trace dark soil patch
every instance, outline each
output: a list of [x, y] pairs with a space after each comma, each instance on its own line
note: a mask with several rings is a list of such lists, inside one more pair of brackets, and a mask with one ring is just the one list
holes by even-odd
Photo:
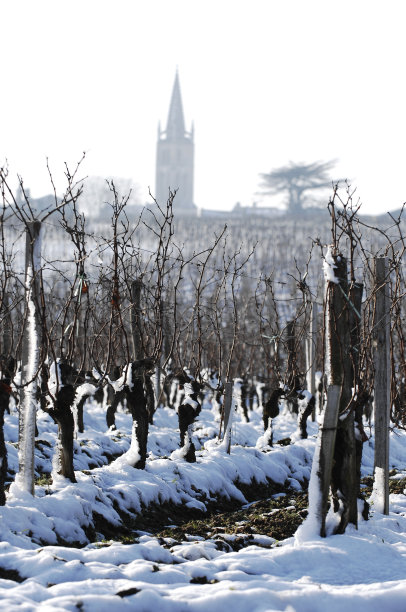
[[405, 490], [406, 486], [406, 478], [393, 478], [393, 477], [389, 479], [389, 490], [390, 494], [403, 494]]
[[[203, 519], [188, 521], [175, 527], [167, 527], [156, 535], [162, 538], [172, 538], [178, 541], [186, 540], [188, 535], [211, 538], [227, 534], [242, 536], [259, 534], [268, 536], [279, 541], [292, 536], [307, 515], [307, 494], [294, 492], [288, 490], [287, 495], [254, 502], [247, 508], [242, 508], [229, 512], [225, 512], [207, 516]], [[240, 548], [241, 538], [236, 538], [236, 545]], [[233, 541], [228, 540], [234, 550]], [[250, 538], [245, 538], [248, 545]]]
[[[406, 478], [399, 478], [398, 472], [394, 469], [389, 472], [389, 494], [403, 494], [406, 488]], [[365, 497], [368, 498], [372, 494], [373, 484], [373, 476], [368, 476], [363, 478], [362, 478], [361, 482], [363, 486], [362, 491]]]
[[282, 446], [287, 446], [291, 444], [291, 438], [287, 437], [288, 438], [284, 438], [277, 441], [276, 444], [278, 444]]
[[209, 580], [206, 576], [196, 576], [198, 577], [193, 577], [190, 581], [191, 584], [202, 584], [200, 585], [209, 584], [215, 584], [219, 582], [218, 580], [214, 579]]
[[17, 570], [1, 568], [0, 566], [0, 579], [10, 580], [16, 582], [21, 583], [26, 579], [22, 577], [21, 576]]
[[[155, 534], [160, 534], [170, 525], [175, 525], [186, 532], [186, 525], [198, 524], [213, 526], [219, 516], [227, 517], [232, 515], [241, 516], [241, 502], [235, 499], [220, 497], [213, 501], [207, 501], [204, 495], [196, 491], [196, 498], [205, 503], [207, 512], [194, 508], [188, 508], [184, 505], [175, 505], [171, 503], [152, 504], [139, 513], [132, 514], [125, 512], [115, 504], [114, 508], [120, 514], [124, 527], [121, 535], [127, 536], [134, 531], [144, 531]], [[248, 502], [256, 500], [256, 504], [265, 499], [269, 500], [272, 495], [288, 492], [293, 495], [292, 491], [286, 486], [279, 485], [269, 480], [267, 483], [259, 483], [253, 480], [250, 484], [234, 483], [244, 495]], [[106, 535], [110, 531], [108, 525], [103, 523], [103, 517], [95, 516], [95, 530]], [[113, 528], [115, 538], [117, 538], [117, 528]]]
[[[171, 503], [152, 504], [139, 513], [126, 512], [115, 503], [114, 508], [119, 514], [123, 524], [119, 527], [111, 525], [101, 514], [93, 513], [94, 528], [86, 529], [86, 534], [90, 541], [95, 541], [97, 533], [107, 539], [120, 540], [125, 543], [132, 543], [137, 541], [140, 532], [146, 532], [159, 537], [164, 545], [167, 538], [171, 543], [167, 546], [172, 546], [174, 541], [184, 541], [187, 536], [198, 536], [206, 538], [219, 538], [223, 534], [236, 535], [235, 541], [230, 542], [232, 548], [236, 550], [249, 544], [249, 536], [260, 534], [279, 540], [292, 536], [307, 514], [307, 495], [301, 492], [293, 491], [287, 486], [282, 486], [272, 482], [260, 483], [254, 481], [249, 484], [236, 483], [250, 504], [246, 509], [235, 499], [220, 498], [209, 502], [196, 490], [196, 498], [206, 502], [207, 512], [197, 509]], [[224, 544], [229, 549], [225, 542], [219, 540], [219, 545]]]
[[121, 591], [119, 591], [116, 595], [122, 598], [136, 594], [140, 592], [140, 589], [139, 589], [135, 587]]

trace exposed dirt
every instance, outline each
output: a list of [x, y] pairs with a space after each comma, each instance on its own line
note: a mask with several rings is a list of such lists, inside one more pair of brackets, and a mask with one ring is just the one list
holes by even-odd
[[391, 478], [389, 481], [389, 493], [392, 494], [403, 494], [406, 487], [406, 478]]
[[[269, 540], [262, 544], [258, 536], [266, 536], [277, 542], [292, 536], [307, 515], [307, 482], [302, 483], [304, 492], [291, 490], [287, 483], [283, 486], [269, 481], [265, 484], [253, 481], [249, 484], [235, 483], [249, 503], [244, 506], [234, 499], [218, 498], [214, 501], [208, 501], [203, 493], [196, 490], [196, 498], [206, 504], [207, 512], [170, 503], [152, 504], [140, 513], [123, 511], [116, 503], [114, 507], [121, 517], [123, 525], [119, 528], [112, 525], [100, 514], [93, 513], [94, 526], [85, 530], [89, 541], [112, 540], [119, 540], [125, 543], [132, 543], [138, 540], [140, 533], [149, 533], [159, 538], [162, 544], [169, 547], [177, 543], [193, 538], [215, 539], [219, 548], [226, 550], [238, 550], [253, 543], [260, 545], [269, 546]], [[389, 493], [402, 494], [406, 487], [406, 479], [402, 477], [394, 470], [390, 471]], [[367, 477], [362, 480], [362, 491], [365, 498], [369, 497], [372, 491], [373, 477]], [[42, 474], [37, 480], [37, 484], [49, 485], [51, 481], [50, 474]], [[80, 546], [79, 542], [75, 544], [59, 541], [59, 545]], [[291, 441], [287, 439], [278, 443], [287, 444]]]
[[21, 583], [26, 579], [22, 577], [21, 577], [18, 571], [13, 569], [7, 569], [0, 567], [0, 579], [9, 580], [16, 582]]
[[[139, 515], [122, 515], [125, 527], [118, 533], [103, 522], [103, 517], [96, 517], [96, 531], [103, 533], [108, 538], [120, 539], [129, 543], [136, 541], [140, 532], [148, 532], [158, 537], [163, 545], [171, 546], [194, 537], [217, 539], [220, 548], [223, 542], [226, 550], [238, 550], [253, 543], [261, 545], [256, 539], [256, 535], [268, 536], [277, 542], [292, 536], [307, 515], [308, 498], [306, 491], [293, 491], [287, 486], [281, 486], [271, 482], [266, 484], [253, 482], [249, 485], [238, 485], [245, 497], [250, 503], [243, 506], [237, 501], [222, 498], [207, 504], [207, 512], [169, 504], [154, 505], [145, 510]], [[406, 486], [406, 478], [401, 478], [392, 470], [389, 483], [390, 493], [403, 493]], [[371, 494], [373, 481], [372, 477], [367, 477], [362, 480], [362, 492], [366, 499]], [[306, 489], [307, 482], [302, 487]]]
[[279, 496], [257, 501], [245, 507], [229, 512], [216, 513], [202, 519], [188, 521], [176, 527], [168, 527], [156, 534], [161, 538], [173, 538], [179, 541], [185, 540], [189, 535], [207, 538], [219, 537], [224, 534], [239, 536], [234, 540], [227, 540], [234, 550], [250, 543], [250, 536], [257, 534], [265, 535], [278, 541], [291, 537], [307, 515], [307, 494], [287, 490], [286, 494]]
[[[389, 494], [403, 494], [406, 488], [406, 478], [402, 478], [398, 472], [394, 469], [389, 472]], [[371, 495], [373, 486], [373, 476], [369, 476], [362, 479], [363, 488], [362, 490], [366, 498]]]
[[169, 504], [151, 505], [138, 515], [124, 513], [116, 507], [123, 521], [123, 527], [118, 529], [108, 524], [102, 515], [94, 515], [95, 529], [87, 534], [90, 540], [96, 539], [96, 534], [103, 534], [105, 539], [113, 539], [128, 543], [136, 542], [140, 533], [147, 532], [160, 538], [163, 545], [171, 546], [192, 537], [211, 538], [220, 538], [224, 535], [236, 536], [228, 539], [231, 549], [237, 550], [252, 543], [255, 534], [268, 536], [277, 541], [292, 536], [307, 514], [307, 494], [291, 490], [288, 486], [277, 485], [270, 481], [266, 484], [254, 482], [249, 485], [238, 485], [248, 502], [243, 507], [239, 501], [221, 498], [207, 504], [207, 512]]

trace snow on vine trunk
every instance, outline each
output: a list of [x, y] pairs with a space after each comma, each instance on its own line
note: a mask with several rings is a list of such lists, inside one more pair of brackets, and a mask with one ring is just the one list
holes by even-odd
[[77, 439], [77, 434], [79, 430], [79, 405], [81, 401], [85, 398], [93, 397], [96, 391], [97, 391], [97, 387], [93, 384], [88, 382], [83, 382], [76, 390], [74, 402], [71, 408], [74, 420], [74, 435]]
[[16, 480], [19, 487], [27, 492], [34, 493], [34, 450], [36, 415], [36, 400], [37, 382], [34, 377], [38, 367], [38, 340], [35, 311], [35, 305], [33, 301], [31, 292], [29, 292], [27, 305], [28, 309], [26, 332], [28, 339], [28, 362], [26, 366], [23, 370], [23, 384], [28, 383], [22, 392], [22, 399], [20, 407], [20, 426], [19, 457], [19, 473]]
[[[343, 353], [341, 343], [348, 348], [350, 343], [345, 335], [347, 329], [343, 328], [344, 315], [338, 328], [336, 313], [344, 313], [343, 298], [335, 288], [341, 287], [340, 279], [346, 279], [346, 266], [345, 259], [340, 256], [334, 257], [329, 246], [323, 265], [326, 284], [326, 352], [325, 368], [328, 382], [327, 402], [321, 420], [316, 448], [313, 460], [311, 477], [309, 485], [309, 511], [307, 519], [297, 533], [297, 540], [301, 541], [318, 535], [325, 536], [330, 532], [330, 526], [326, 524], [327, 514], [329, 503], [330, 487], [333, 475], [333, 462], [337, 472], [338, 454], [336, 452], [336, 443], [339, 412], [344, 390], [345, 376], [344, 366], [339, 356]], [[352, 476], [351, 469], [347, 469], [346, 474], [342, 463], [335, 477], [336, 490], [340, 489], [340, 495], [347, 505], [345, 520], [341, 523], [343, 532], [350, 518], [353, 508], [351, 504], [354, 500], [351, 496], [353, 489], [349, 490]], [[350, 454], [349, 448], [341, 443], [342, 453]], [[348, 485], [344, 482], [344, 478], [348, 479]], [[336, 271], [340, 273], [340, 277], [336, 276]], [[348, 466], [353, 467], [349, 459]]]
[[36, 418], [36, 403], [37, 381], [36, 377], [39, 364], [39, 355], [40, 347], [38, 321], [36, 309], [36, 302], [38, 282], [38, 275], [41, 264], [41, 255], [40, 236], [41, 222], [33, 221], [27, 225], [25, 286], [26, 296], [26, 321], [23, 340], [22, 355], [22, 386], [20, 408], [19, 435], [19, 472], [16, 478], [16, 487], [34, 495], [34, 453]]

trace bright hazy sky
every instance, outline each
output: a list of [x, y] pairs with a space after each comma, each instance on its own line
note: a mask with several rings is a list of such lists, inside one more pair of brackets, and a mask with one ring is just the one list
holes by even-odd
[[1, 27], [0, 164], [7, 157], [11, 175], [20, 174], [35, 197], [51, 191], [45, 163], [48, 156], [59, 192], [64, 189], [63, 162], [72, 168], [86, 150], [86, 159], [80, 175], [119, 176], [139, 183], [144, 201], [149, 186], [155, 190], [155, 152], [158, 120], [165, 126], [175, 71], [178, 66], [187, 128], [195, 122], [195, 203], [202, 208], [231, 209], [235, 203], [273, 205], [278, 200], [259, 196], [259, 174], [288, 163], [338, 160], [332, 178], [349, 178], [363, 204], [363, 212], [379, 212], [397, 208], [406, 200], [406, 111], [405, 44], [406, 2], [402, 0], [135, 0], [0, 0]]

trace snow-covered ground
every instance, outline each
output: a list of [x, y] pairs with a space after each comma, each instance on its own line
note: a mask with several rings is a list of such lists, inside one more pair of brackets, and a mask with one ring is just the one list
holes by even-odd
[[[6, 507], [0, 508], [0, 574], [8, 578], [0, 579], [0, 605], [3, 610], [80, 610], [100, 612], [104, 610], [171, 611], [222, 611], [228, 607], [234, 611], [267, 612], [274, 610], [303, 612], [334, 611], [402, 612], [406, 611], [406, 498], [403, 494], [391, 495], [391, 511], [388, 517], [376, 513], [372, 507], [370, 521], [360, 520], [358, 531], [350, 526], [345, 535], [322, 538], [307, 535], [306, 529], [299, 529], [295, 536], [280, 543], [259, 534], [253, 540], [261, 545], [248, 546], [237, 552], [223, 552], [215, 540], [189, 536], [181, 543], [162, 542], [148, 533], [138, 532], [137, 543], [127, 544], [105, 540], [102, 533], [96, 534], [94, 543], [87, 540], [93, 512], [99, 513], [112, 524], [120, 525], [120, 510], [136, 514], [152, 503], [161, 504], [166, 502], [204, 510], [206, 503], [221, 495], [246, 501], [237, 484], [270, 479], [282, 485], [287, 479], [293, 489], [299, 489], [303, 480], [309, 478], [318, 425], [310, 423], [308, 440], [297, 440], [295, 420], [285, 412], [275, 419], [275, 440], [291, 436], [293, 444], [286, 446], [276, 445], [271, 449], [261, 447], [262, 424], [260, 411], [255, 409], [248, 424], [237, 414], [234, 419], [231, 455], [217, 439], [218, 423], [210, 405], [204, 406], [195, 427], [196, 464], [186, 464], [178, 450], [177, 415], [172, 409], [160, 408], [149, 435], [149, 457], [146, 469], [142, 471], [130, 467], [124, 454], [130, 447], [131, 419], [122, 409], [117, 415], [117, 431], [106, 432], [104, 410], [93, 401], [85, 408], [85, 432], [78, 435], [75, 455], [76, 483], [61, 482], [37, 484], [35, 499], [11, 485]], [[36, 458], [38, 471], [50, 472], [56, 432], [54, 424], [45, 413], [39, 413]], [[17, 417], [13, 410], [6, 418], [5, 430], [11, 470], [17, 470]], [[391, 432], [391, 466], [401, 472], [406, 466], [406, 439], [402, 432]], [[371, 474], [373, 463], [373, 439], [364, 444], [363, 474]], [[24, 580], [20, 582], [12, 581], [12, 569]], [[62, 541], [76, 546], [57, 545]]]

